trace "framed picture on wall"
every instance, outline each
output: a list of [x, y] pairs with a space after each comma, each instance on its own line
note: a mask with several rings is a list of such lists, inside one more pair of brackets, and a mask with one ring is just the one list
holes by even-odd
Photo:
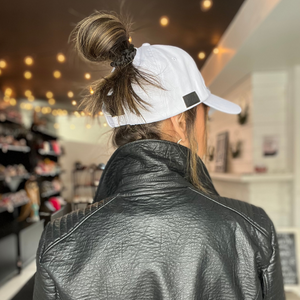
[[216, 160], [215, 161], [215, 172], [220, 172], [225, 173], [227, 170], [227, 164], [228, 144], [228, 136], [229, 136], [228, 132], [224, 132], [217, 135], [216, 153], [215, 156]]

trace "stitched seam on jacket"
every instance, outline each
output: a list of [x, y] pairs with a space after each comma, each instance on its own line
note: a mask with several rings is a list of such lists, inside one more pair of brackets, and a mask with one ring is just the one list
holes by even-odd
[[51, 279], [54, 284], [55, 292], [55, 299], [58, 300], [60, 299], [56, 296], [60, 296], [59, 295], [56, 284], [55, 283], [55, 282], [49, 273], [45, 266], [43, 266], [43, 268], [47, 274], [50, 279]]
[[235, 212], [240, 215], [247, 221], [256, 228], [265, 236], [268, 238], [268, 236], [264, 231], [259, 225], [249, 218], [244, 214], [240, 212], [217, 201], [189, 187], [187, 187], [191, 190], [195, 192], [212, 201], [222, 206]]
[[267, 267], [264, 271], [263, 269], [262, 275], [264, 287], [263, 294], [264, 292], [264, 297], [267, 297], [268, 295], [268, 291], [269, 289], [267, 276], [265, 274], [268, 268]]
[[45, 250], [43, 254], [41, 257], [40, 261], [42, 260], [42, 256], [43, 256], [52, 248], [60, 242], [66, 238], [70, 235], [82, 224], [93, 215], [97, 212], [103, 208], [119, 196], [119, 194], [112, 199], [106, 203], [102, 206], [98, 208], [94, 211], [88, 215], [86, 216], [67, 233], [63, 236], [58, 238], [57, 240], [52, 242]]

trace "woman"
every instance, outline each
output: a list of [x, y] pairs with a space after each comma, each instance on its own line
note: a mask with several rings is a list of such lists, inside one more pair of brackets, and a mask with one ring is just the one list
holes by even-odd
[[184, 299], [277, 299], [285, 299], [276, 232], [273, 223], [263, 209], [237, 200], [220, 197], [214, 187], [202, 159], [206, 149], [206, 120], [209, 107], [228, 113], [239, 114], [239, 106], [211, 94], [207, 88], [193, 59], [181, 49], [169, 46], [143, 44], [139, 49], [129, 43], [129, 28], [115, 15], [102, 12], [96, 12], [78, 24], [73, 33], [76, 49], [84, 59], [94, 62], [110, 62], [113, 69], [109, 75], [93, 84], [93, 92], [82, 101], [93, 117], [102, 110], [110, 126], [114, 128], [113, 143], [118, 148], [109, 161], [103, 174], [93, 205], [84, 210], [75, 211], [47, 225], [40, 242], [37, 258], [37, 269], [34, 300], [53, 299]]

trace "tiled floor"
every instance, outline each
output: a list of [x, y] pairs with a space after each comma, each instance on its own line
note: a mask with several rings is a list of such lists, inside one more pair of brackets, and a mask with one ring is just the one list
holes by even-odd
[[22, 270], [21, 274], [14, 277], [9, 281], [7, 283], [0, 287], [0, 299], [3, 300], [10, 300], [21, 288], [33, 275], [36, 271], [36, 266], [35, 261], [33, 261], [26, 267]]
[[[26, 268], [24, 268], [21, 274], [16, 276], [13, 278], [0, 288], [0, 299], [3, 300], [10, 300], [32, 276], [35, 273], [36, 269], [35, 261], [31, 262]], [[291, 293], [287, 292], [289, 293], [286, 293], [286, 300], [300, 300], [300, 297], [296, 296], [295, 294]]]

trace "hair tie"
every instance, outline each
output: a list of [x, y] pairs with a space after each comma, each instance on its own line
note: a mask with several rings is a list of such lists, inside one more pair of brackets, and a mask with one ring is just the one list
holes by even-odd
[[135, 49], [133, 44], [130, 44], [128, 49], [126, 49], [122, 51], [120, 56], [119, 56], [110, 63], [111, 66], [114, 67], [123, 67], [127, 65], [133, 61], [136, 54], [136, 49]]

